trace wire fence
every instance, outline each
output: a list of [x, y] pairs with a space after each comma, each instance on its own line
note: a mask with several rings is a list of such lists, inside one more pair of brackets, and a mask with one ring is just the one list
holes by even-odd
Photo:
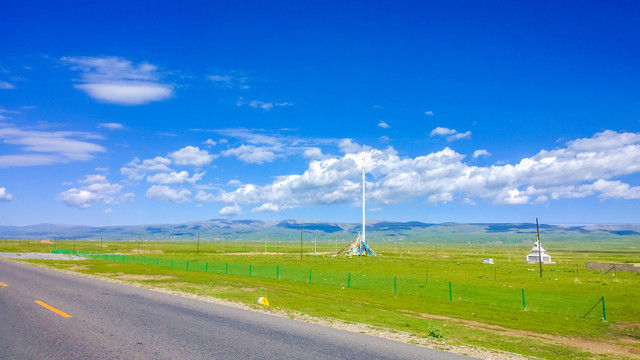
[[568, 294], [564, 292], [534, 290], [504, 286], [489, 286], [481, 284], [457, 283], [439, 280], [430, 280], [413, 276], [387, 276], [347, 272], [339, 272], [268, 265], [259, 265], [182, 260], [119, 254], [105, 254], [63, 249], [55, 249], [52, 253], [76, 255], [91, 259], [122, 263], [160, 267], [170, 269], [262, 278], [305, 283], [350, 289], [365, 290], [397, 295], [413, 296], [423, 299], [462, 301], [470, 304], [501, 308], [512, 311], [517, 310], [580, 317], [600, 318], [600, 312], [594, 311], [584, 315], [595, 304], [602, 302], [602, 315], [606, 318], [603, 297], [580, 294]]

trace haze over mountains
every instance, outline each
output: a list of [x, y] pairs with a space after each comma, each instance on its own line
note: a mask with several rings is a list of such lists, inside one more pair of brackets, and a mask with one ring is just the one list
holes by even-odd
[[[272, 221], [211, 219], [177, 224], [160, 224], [125, 226], [106, 226], [102, 227], [74, 225], [42, 224], [26, 226], [0, 226], [0, 239], [40, 239], [117, 240], [172, 241], [193, 241], [199, 236], [202, 241], [256, 241], [266, 239], [277, 241], [300, 241], [301, 229], [304, 239], [335, 240], [345, 241], [354, 239], [361, 230], [361, 223], [342, 223], [295, 220]], [[409, 242], [491, 242], [502, 243], [529, 242], [535, 239], [536, 227], [535, 223], [442, 223], [438, 224], [418, 222], [367, 221], [367, 239], [370, 243], [402, 241]], [[587, 225], [569, 226], [540, 224], [541, 239], [549, 241], [585, 240], [619, 240], [640, 238], [640, 225]]]

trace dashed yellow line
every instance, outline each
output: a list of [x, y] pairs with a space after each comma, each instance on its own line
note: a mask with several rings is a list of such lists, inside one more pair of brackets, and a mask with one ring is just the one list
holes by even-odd
[[0, 286], [7, 287], [8, 287], [8, 285], [4, 283], [0, 282]]
[[72, 316], [51, 306], [41, 301], [36, 300], [34, 302], [56, 313], [66, 318], [71, 318]]

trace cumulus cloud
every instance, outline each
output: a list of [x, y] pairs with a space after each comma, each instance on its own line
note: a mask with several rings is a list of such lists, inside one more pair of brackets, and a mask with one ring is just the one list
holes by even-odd
[[173, 202], [178, 203], [186, 203], [191, 202], [190, 195], [191, 197], [191, 193], [188, 189], [183, 189], [177, 190], [165, 185], [155, 185], [147, 190], [146, 196], [148, 199], [157, 200], [161, 200]]
[[217, 145], [217, 142], [211, 139], [207, 139], [207, 140], [202, 143], [208, 145], [210, 146], [214, 146]]
[[430, 137], [437, 136], [445, 136], [448, 142], [463, 139], [468, 139], [471, 137], [471, 133], [472, 132], [468, 131], [461, 133], [454, 129], [450, 129], [445, 127], [435, 127], [430, 133]]
[[473, 155], [472, 155], [474, 159], [476, 159], [482, 156], [487, 157], [491, 155], [486, 149], [481, 149], [474, 151]]
[[73, 86], [78, 89], [83, 91], [96, 100], [121, 105], [141, 105], [156, 101], [162, 101], [170, 98], [174, 95], [173, 86], [159, 81], [160, 77], [157, 66], [145, 62], [135, 65], [129, 60], [119, 57], [62, 57], [62, 61], [81, 73], [80, 83]]
[[5, 187], [0, 187], [0, 201], [10, 201], [13, 199], [13, 195], [8, 192]]
[[[603, 199], [640, 199], [640, 189], [612, 178], [640, 172], [640, 134], [605, 131], [591, 137], [568, 142], [565, 147], [552, 150], [543, 150], [514, 164], [483, 166], [470, 166], [464, 162], [465, 156], [449, 148], [414, 158], [399, 156], [393, 148], [382, 150], [359, 147], [350, 140], [344, 142], [343, 150], [351, 149], [358, 152], [348, 152], [341, 156], [312, 161], [302, 174], [277, 177], [272, 183], [263, 186], [245, 184], [232, 191], [221, 191], [216, 200], [233, 206], [254, 205], [253, 211], [275, 211], [309, 205], [351, 203], [358, 203], [361, 189], [359, 161], [366, 155], [368, 171], [373, 180], [367, 182], [369, 200], [379, 204], [391, 204], [423, 198], [428, 202], [445, 203], [457, 198], [464, 203], [474, 204], [477, 199], [505, 205], [534, 204], [556, 199], [598, 196]], [[440, 128], [436, 133], [450, 134], [455, 130]]]
[[212, 162], [215, 157], [214, 155], [208, 153], [208, 151], [199, 149], [199, 147], [187, 146], [177, 151], [170, 154], [169, 153], [169, 157], [172, 158], [177, 165], [184, 165], [200, 167], [208, 164]]
[[42, 131], [26, 130], [13, 127], [0, 127], [0, 141], [6, 144], [18, 146], [17, 153], [13, 154], [0, 155], [0, 168], [6, 167], [47, 165], [77, 161], [86, 161], [94, 158], [94, 153], [99, 153], [107, 151], [103, 146], [87, 141], [91, 140], [100, 139], [100, 136], [92, 133], [71, 131]]
[[127, 176], [131, 180], [138, 181], [143, 179], [148, 173], [163, 172], [170, 172], [172, 171], [170, 167], [171, 161], [170, 159], [158, 156], [152, 159], [146, 159], [142, 161], [140, 159], [136, 158], [120, 169], [121, 174]]
[[242, 210], [240, 206], [236, 205], [228, 205], [230, 206], [226, 206], [219, 211], [219, 214], [225, 216], [233, 216], [242, 214]]
[[210, 202], [215, 201], [216, 198], [215, 195], [207, 193], [204, 191], [200, 190], [195, 196], [194, 199], [199, 202]]
[[77, 183], [86, 185], [70, 189], [61, 193], [57, 197], [58, 200], [62, 201], [65, 205], [82, 209], [89, 208], [91, 203], [98, 202], [104, 204], [109, 205], [133, 201], [135, 195], [132, 193], [120, 194], [123, 186], [119, 184], [111, 184], [104, 175], [87, 175]]

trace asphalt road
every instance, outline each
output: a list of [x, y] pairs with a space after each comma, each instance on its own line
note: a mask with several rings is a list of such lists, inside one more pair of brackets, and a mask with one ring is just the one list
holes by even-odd
[[0, 259], [0, 359], [314, 359], [470, 359], [462, 356], [412, 345], [316, 325], [280, 317], [93, 279]]

